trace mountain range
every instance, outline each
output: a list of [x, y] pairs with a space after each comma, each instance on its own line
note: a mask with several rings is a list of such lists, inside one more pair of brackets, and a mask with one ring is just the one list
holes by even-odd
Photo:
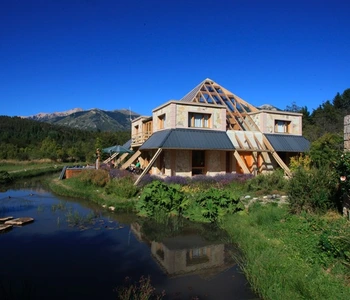
[[[78, 129], [94, 131], [130, 131], [131, 127], [131, 120], [140, 116], [140, 115], [127, 109], [123, 109], [110, 111], [107, 111], [95, 108], [88, 110], [84, 110], [80, 108], [76, 108], [63, 112], [45, 113], [40, 113], [25, 118], [57, 125], [67, 126]], [[278, 110], [277, 108], [268, 104], [258, 107], [259, 109], [272, 110]]]
[[95, 108], [88, 110], [84, 110], [80, 108], [75, 108], [67, 111], [51, 113], [40, 113], [25, 118], [47, 123], [85, 130], [96, 131], [130, 131], [131, 127], [131, 120], [140, 116], [140, 115], [127, 109], [108, 111]]

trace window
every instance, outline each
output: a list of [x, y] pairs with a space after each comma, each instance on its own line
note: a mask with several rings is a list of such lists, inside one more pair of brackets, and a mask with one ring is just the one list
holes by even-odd
[[290, 121], [280, 120], [275, 120], [275, 132], [278, 133], [290, 133], [290, 126], [291, 122]]
[[186, 266], [190, 266], [195, 265], [206, 263], [209, 261], [209, 257], [206, 248], [193, 248], [195, 249], [191, 249], [187, 250], [186, 255]]
[[193, 150], [192, 153], [192, 175], [204, 174], [205, 172], [205, 151], [201, 150]]
[[158, 129], [164, 129], [165, 127], [165, 123], [166, 117], [165, 119], [165, 114], [158, 116]]
[[189, 127], [204, 128], [208, 128], [210, 127], [210, 123], [211, 115], [209, 114], [189, 113]]

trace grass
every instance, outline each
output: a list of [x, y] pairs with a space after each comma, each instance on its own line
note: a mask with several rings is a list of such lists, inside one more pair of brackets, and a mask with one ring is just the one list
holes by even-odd
[[[230, 241], [240, 249], [241, 257], [239, 257], [240, 264], [254, 290], [264, 299], [350, 299], [350, 224], [336, 212], [329, 212], [325, 215], [315, 215], [309, 214], [291, 215], [286, 207], [280, 207], [275, 204], [262, 205], [257, 203], [251, 205], [248, 209], [242, 212], [226, 216], [219, 225], [230, 235]], [[133, 211], [137, 198], [127, 200], [110, 191], [115, 191], [118, 185], [109, 186], [110, 190], [108, 194], [105, 188], [73, 178], [62, 180], [51, 176], [49, 186], [53, 192], [65, 196], [83, 198], [92, 201], [101, 205], [114, 206], [116, 210]], [[240, 197], [248, 193], [246, 187], [239, 183], [235, 182], [228, 185], [236, 197]], [[90, 216], [86, 218], [72, 212], [68, 217], [73, 225], [91, 221]], [[258, 192], [261, 184], [266, 187], [273, 188], [274, 184], [264, 184], [256, 180], [248, 186], [249, 193]], [[182, 190], [186, 193], [199, 193], [203, 190], [199, 186], [183, 186]], [[126, 297], [131, 290], [124, 290]], [[54, 208], [64, 210], [63, 206]], [[4, 166], [0, 164], [0, 170]]]
[[3, 171], [8, 172], [13, 179], [18, 179], [34, 177], [43, 175], [47, 174], [51, 174], [60, 172], [64, 166], [69, 165], [73, 165], [73, 163], [59, 163], [51, 161], [46, 159], [47, 160], [27, 161], [22, 161], [0, 160], [0, 172]]
[[[264, 299], [350, 299], [349, 274], [349, 268], [343, 265], [343, 261], [332, 256], [322, 259], [322, 249], [318, 246], [322, 230], [315, 230], [315, 223], [300, 216], [289, 215], [287, 209], [272, 205], [262, 206], [257, 205], [248, 212], [227, 216], [221, 225], [229, 234], [232, 238], [232, 242], [237, 244], [242, 252], [241, 265], [248, 279], [257, 293]], [[316, 221], [322, 223], [324, 219]]]
[[80, 181], [79, 178], [72, 178], [61, 180], [55, 178], [49, 183], [49, 187], [53, 192], [63, 196], [73, 197], [86, 199], [96, 203], [100, 205], [104, 205], [108, 207], [113, 206], [118, 211], [133, 211], [136, 199], [131, 199], [127, 200], [123, 199], [119, 199], [116, 195], [112, 194], [112, 195], [105, 193], [104, 189], [94, 186], [90, 184], [86, 184]]

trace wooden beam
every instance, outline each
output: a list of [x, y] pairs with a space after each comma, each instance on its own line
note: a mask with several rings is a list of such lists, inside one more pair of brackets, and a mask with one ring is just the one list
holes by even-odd
[[134, 184], [135, 185], [137, 185], [143, 177], [146, 173], [147, 174], [150, 169], [162, 151], [162, 148], [159, 148], [155, 154], [152, 158], [149, 163], [137, 179]]
[[103, 163], [108, 163], [113, 159], [120, 153], [118, 152], [114, 152], [116, 153], [113, 153], [110, 157], [103, 161]]
[[271, 144], [268, 140], [265, 135], [263, 135], [263, 139], [264, 143], [267, 147], [267, 148], [271, 150], [271, 153], [273, 157], [274, 157], [276, 161], [279, 165], [285, 172], [289, 178], [292, 177], [292, 174], [289, 168], [288, 167], [279, 156]]
[[239, 164], [243, 170], [244, 174], [250, 174], [250, 171], [246, 165], [244, 161], [239, 154], [238, 151], [234, 151], [234, 156]]
[[138, 151], [133, 154], [121, 167], [121, 169], [125, 169], [130, 166], [131, 163], [141, 155], [141, 151], [138, 150]]

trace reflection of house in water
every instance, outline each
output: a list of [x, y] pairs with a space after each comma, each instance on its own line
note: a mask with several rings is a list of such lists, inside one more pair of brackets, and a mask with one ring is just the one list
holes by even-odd
[[227, 269], [231, 268], [234, 264], [231, 257], [227, 252], [227, 248], [224, 243], [218, 242], [206, 241], [204, 238], [196, 234], [185, 234], [173, 237], [164, 238], [161, 242], [151, 241], [144, 235], [142, 234], [140, 225], [136, 223], [133, 223], [131, 228], [136, 237], [146, 243], [150, 246], [152, 255], [155, 260], [168, 275], [172, 277], [187, 275], [198, 275], [207, 279], [211, 279], [211, 278]]

